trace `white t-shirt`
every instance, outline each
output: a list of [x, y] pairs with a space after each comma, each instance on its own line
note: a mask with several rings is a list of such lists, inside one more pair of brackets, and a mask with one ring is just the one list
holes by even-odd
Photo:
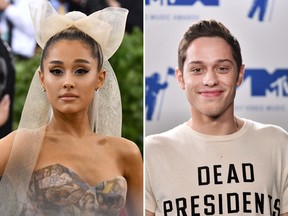
[[246, 119], [244, 126], [236, 133], [224, 136], [214, 136], [201, 134], [193, 130], [185, 123], [165, 133], [149, 136], [145, 140], [145, 153], [146, 179], [145, 183], [146, 197], [146, 210], [159, 215], [171, 216], [224, 215], [232, 214], [237, 215], [277, 215], [288, 212], [288, 133], [276, 126], [262, 124]]

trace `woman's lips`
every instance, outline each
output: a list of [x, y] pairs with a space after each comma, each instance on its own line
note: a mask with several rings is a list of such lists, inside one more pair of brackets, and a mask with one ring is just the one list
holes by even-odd
[[65, 93], [67, 94], [63, 94], [59, 96], [60, 99], [64, 101], [72, 101], [77, 99], [79, 97], [77, 95], [69, 93]]

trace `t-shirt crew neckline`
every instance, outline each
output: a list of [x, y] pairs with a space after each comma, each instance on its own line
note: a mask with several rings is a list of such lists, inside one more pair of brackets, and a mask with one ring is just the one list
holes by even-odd
[[222, 142], [234, 140], [244, 135], [248, 131], [249, 127], [251, 127], [252, 122], [246, 119], [241, 119], [245, 121], [244, 122], [243, 126], [236, 132], [231, 134], [225, 135], [210, 135], [201, 133], [194, 130], [187, 124], [187, 122], [184, 123], [180, 125], [186, 133], [187, 133], [194, 136], [195, 137], [202, 140], [218, 142]]

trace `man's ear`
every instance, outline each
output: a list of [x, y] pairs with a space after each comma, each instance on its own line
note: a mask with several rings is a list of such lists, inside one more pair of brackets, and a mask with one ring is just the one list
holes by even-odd
[[178, 83], [180, 87], [180, 88], [184, 90], [185, 89], [185, 85], [182, 71], [179, 71], [181, 70], [177, 67], [175, 70], [175, 75], [177, 79]]
[[105, 69], [101, 69], [98, 73], [97, 77], [98, 75], [98, 77], [96, 85], [96, 88], [94, 89], [98, 89], [101, 88], [104, 84], [106, 76], [106, 71]]
[[243, 81], [244, 77], [245, 70], [245, 66], [246, 65], [242, 64], [240, 69], [237, 81], [236, 85], [237, 87], [240, 86]]

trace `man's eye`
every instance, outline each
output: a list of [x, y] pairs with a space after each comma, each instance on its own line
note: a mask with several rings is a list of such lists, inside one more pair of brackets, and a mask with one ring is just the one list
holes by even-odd
[[203, 71], [203, 69], [201, 68], [193, 68], [191, 71], [194, 73], [199, 73]]
[[228, 72], [229, 70], [229, 68], [227, 67], [219, 67], [217, 70], [222, 73]]

